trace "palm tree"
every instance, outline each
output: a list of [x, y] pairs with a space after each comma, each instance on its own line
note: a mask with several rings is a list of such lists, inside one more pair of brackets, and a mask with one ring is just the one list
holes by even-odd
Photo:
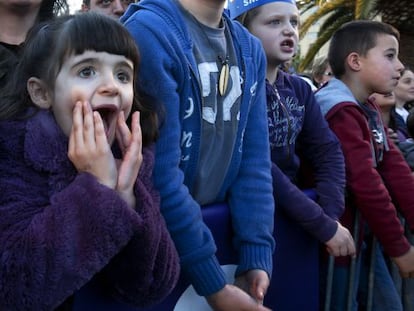
[[329, 41], [334, 32], [343, 24], [350, 21], [358, 19], [372, 19], [376, 17], [378, 12], [376, 0], [355, 0], [309, 1], [303, 0], [298, 2], [298, 6], [302, 14], [313, 7], [318, 6], [317, 10], [308, 17], [301, 26], [300, 33], [300, 39], [304, 38], [310, 27], [318, 21], [323, 21], [318, 31], [316, 41], [311, 45], [304, 58], [299, 61], [298, 71], [301, 72], [305, 71], [311, 64], [315, 56], [325, 43]]
[[414, 68], [414, 19], [411, 18], [414, 16], [414, 1], [410, 0], [396, 0], [392, 1], [386, 0], [317, 0], [298, 0], [297, 2], [302, 14], [312, 8], [317, 7], [318, 9], [306, 19], [301, 28], [301, 33], [300, 38], [304, 37], [312, 25], [317, 21], [324, 20], [318, 33], [318, 38], [313, 44], [303, 59], [299, 60], [299, 71], [305, 70], [311, 63], [316, 54], [332, 35], [334, 31], [344, 23], [356, 19], [372, 19], [380, 15], [383, 21], [392, 25], [400, 31], [400, 58], [406, 66]]

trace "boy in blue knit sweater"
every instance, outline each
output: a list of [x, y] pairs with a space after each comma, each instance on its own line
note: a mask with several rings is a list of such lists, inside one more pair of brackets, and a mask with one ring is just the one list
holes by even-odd
[[[274, 208], [270, 170], [270, 162], [264, 85], [265, 71], [265, 58], [259, 41], [252, 36], [239, 24], [234, 23], [224, 12], [225, 0], [145, 0], [131, 6], [121, 19], [138, 44], [143, 60], [139, 72], [140, 82], [144, 89], [165, 105], [165, 117], [156, 149], [155, 186], [159, 189], [162, 199], [161, 210], [180, 255], [182, 270], [199, 295], [205, 296], [213, 310], [268, 310], [261, 305], [270, 282], [274, 246], [273, 231]], [[236, 286], [227, 284], [216, 255], [216, 244], [209, 229], [203, 221], [201, 211], [203, 206], [218, 202], [226, 202], [230, 208], [234, 237], [233, 244], [238, 255], [238, 264], [236, 272]]]

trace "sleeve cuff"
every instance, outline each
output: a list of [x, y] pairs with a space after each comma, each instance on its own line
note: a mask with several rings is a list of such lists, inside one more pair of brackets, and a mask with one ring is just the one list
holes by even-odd
[[185, 273], [188, 278], [193, 286], [196, 292], [201, 296], [208, 296], [217, 292], [223, 288], [226, 284], [226, 280], [224, 272], [221, 268], [220, 264], [215, 256], [214, 256], [204, 261], [197, 264], [194, 264], [186, 268], [185, 269]]

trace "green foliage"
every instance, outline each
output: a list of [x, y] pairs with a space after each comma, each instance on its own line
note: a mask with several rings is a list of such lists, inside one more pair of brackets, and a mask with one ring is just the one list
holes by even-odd
[[312, 9], [318, 8], [302, 23], [300, 30], [300, 39], [303, 39], [308, 32], [311, 26], [318, 22], [321, 24], [317, 35], [317, 39], [309, 49], [304, 57], [299, 60], [298, 70], [302, 72], [308, 70], [314, 58], [322, 47], [328, 42], [334, 32], [342, 25], [347, 22], [358, 19], [372, 19], [376, 17], [378, 10], [376, 9], [378, 4], [376, 0], [342, 0], [320, 1], [304, 1], [298, 1], [298, 6], [302, 15]]

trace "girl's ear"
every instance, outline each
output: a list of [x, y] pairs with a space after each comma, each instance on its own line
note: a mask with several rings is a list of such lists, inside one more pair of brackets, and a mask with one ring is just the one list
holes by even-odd
[[52, 104], [52, 99], [51, 101], [50, 95], [44, 82], [41, 80], [35, 77], [30, 77], [27, 82], [27, 89], [33, 103], [40, 108], [45, 109], [46, 109], [50, 108]]

